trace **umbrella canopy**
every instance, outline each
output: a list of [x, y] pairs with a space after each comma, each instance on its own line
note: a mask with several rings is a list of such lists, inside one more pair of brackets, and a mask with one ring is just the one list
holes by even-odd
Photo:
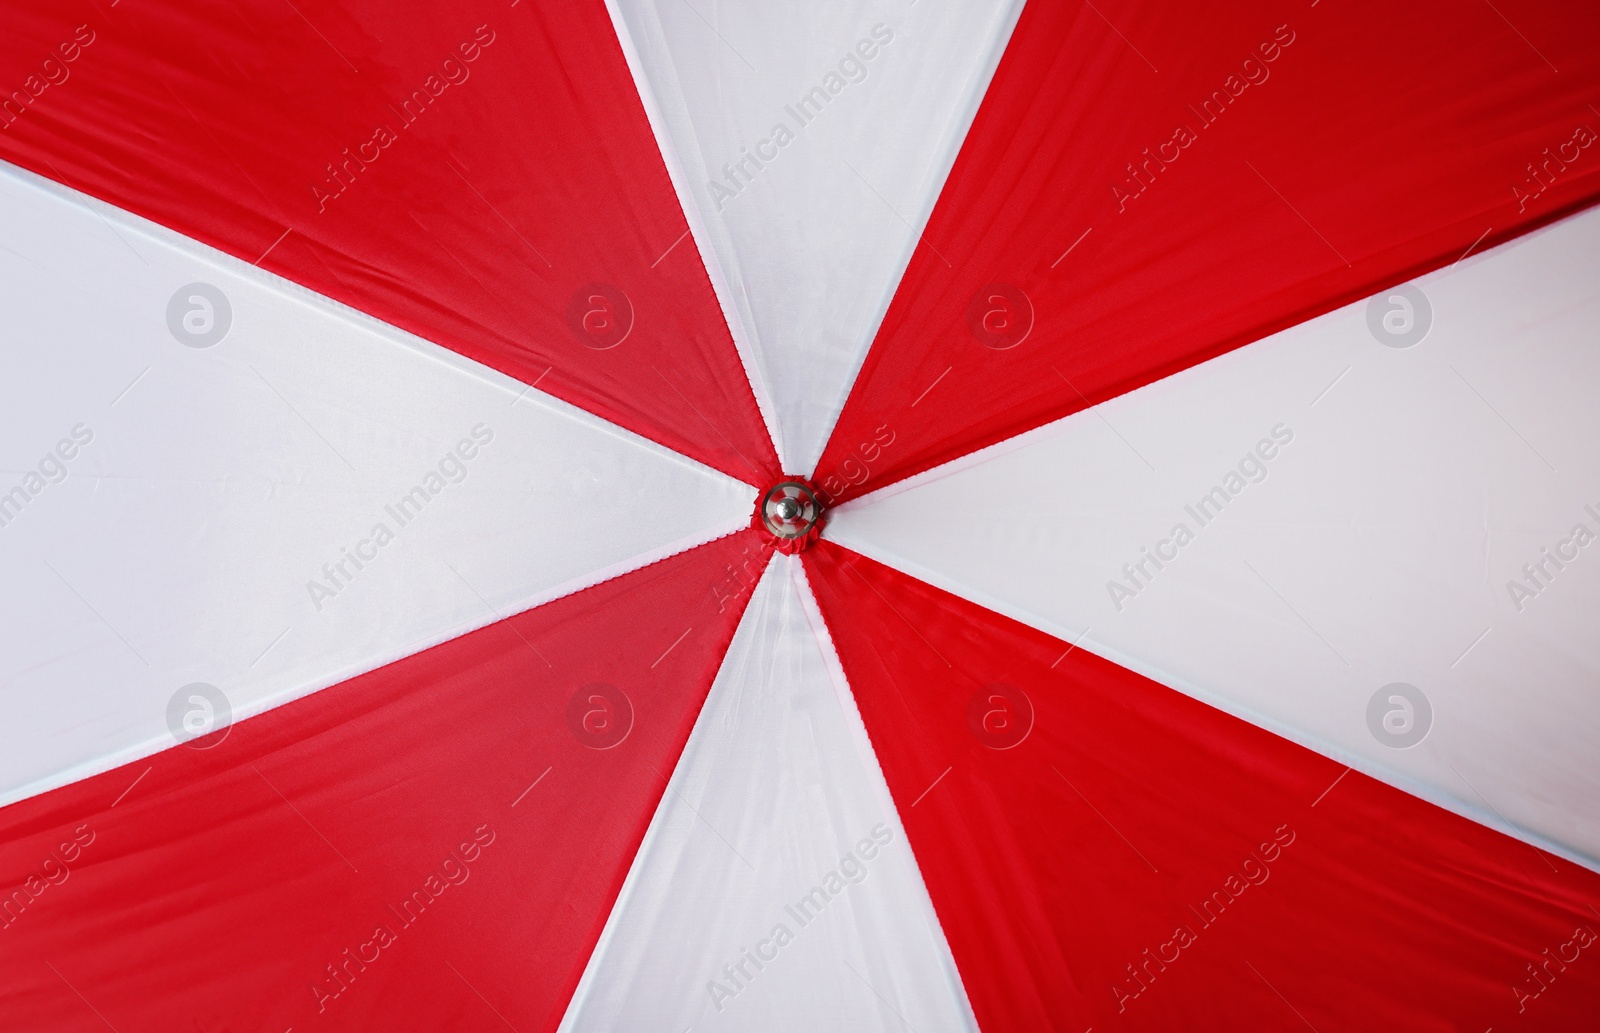
[[23, 1030], [749, 1030], [1591, 1030], [1600, 1000], [1600, 559], [1599, 406], [1600, 11], [1576, 2], [1029, 3], [379, 0], [20, 0], [0, 52], [0, 1028]]

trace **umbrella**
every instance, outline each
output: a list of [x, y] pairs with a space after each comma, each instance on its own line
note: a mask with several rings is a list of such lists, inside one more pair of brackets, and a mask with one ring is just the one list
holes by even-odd
[[1600, 16], [1576, 2], [1023, 3], [381, 0], [16, 2], [0, 45], [0, 341], [0, 1017], [13, 1030], [737, 1030], [1589, 1029], [1600, 992], [1597, 789], [1600, 464], [1593, 456], [1600, 240]]

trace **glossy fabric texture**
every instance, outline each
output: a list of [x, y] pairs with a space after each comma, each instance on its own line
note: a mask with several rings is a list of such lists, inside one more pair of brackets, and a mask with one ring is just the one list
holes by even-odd
[[1507, 23], [1492, 5], [1363, 1], [1296, 8], [1254, 2], [1187, 8], [1158, 3], [1030, 4], [1024, 12], [814, 476], [837, 499], [849, 498], [1090, 406], [1522, 232], [1600, 196], [1600, 123], [1591, 85], [1600, 79], [1600, 10], [1581, 1], [1528, 6]]
[[731, 1031], [752, 1029], [949, 1030], [974, 1030], [971, 1012], [886, 786], [802, 575], [799, 557], [776, 556], [752, 598], [561, 1030], [565, 1032], [665, 1027]]
[[803, 476], [813, 469], [983, 95], [1022, 5], [1016, 0], [970, 0], [956, 5], [887, 7], [875, 0], [823, 0], [802, 5], [721, 4], [713, 12], [675, 1], [613, 0], [618, 32], [631, 49], [641, 92], [731, 323], [743, 346], [786, 471]]
[[[29, 5], [10, 13], [0, 66], [22, 70], [53, 60], [69, 77], [14, 110], [0, 137], [1, 158], [132, 211], [462, 354], [748, 482], [759, 483], [777, 473], [774, 454], [602, 5], [399, 4], [383, 0], [245, 6], [217, 2], [104, 7], [86, 0]], [[62, 41], [79, 47], [75, 61], [61, 65]]]
[[[0, 1028], [206, 1030], [913, 1029], [1545, 1029], [1587, 1033], [1599, 992], [1600, 879], [1591, 869], [1594, 727], [1586, 697], [1593, 598], [1580, 566], [1537, 593], [1549, 615], [1455, 653], [1454, 634], [1519, 547], [1538, 544], [1590, 463], [1549, 440], [1591, 422], [1594, 250], [1585, 209], [1600, 191], [1600, 18], [1578, 3], [1182, 7], [1148, 2], [882, 6], [831, 0], [792, 10], [701, 1], [232, 4], [76, 0], [15, 12], [0, 47], [2, 267], [25, 377], [0, 414], [27, 501], [0, 526], [0, 571], [27, 578], [0, 606], [19, 659], [0, 669], [16, 761], [0, 822]], [[1073, 610], [1092, 564], [1180, 488], [1205, 489], [1235, 430], [1317, 391], [1317, 419], [1284, 418], [1323, 472], [1269, 507], [1292, 467], [1237, 502], [1185, 572], [1138, 590], [1139, 617], [1093, 638]], [[287, 607], [307, 608], [299, 563], [427, 468], [470, 416], [509, 449], [445, 489], [389, 564], [338, 587], [334, 610], [271, 640]], [[1433, 737], [1398, 759], [1371, 748], [1361, 696], [1449, 659]], [[782, 558], [751, 518], [758, 487], [803, 476], [834, 500], [824, 539]], [[816, 86], [832, 99], [729, 199], [710, 178]], [[1364, 306], [1413, 288], [1439, 300], [1433, 334], [1386, 349]], [[1422, 584], [1391, 598], [1334, 576], [1381, 560]], [[207, 736], [192, 733], [220, 668], [245, 704]], [[1259, 589], [1231, 564], [1233, 538], [1279, 550]], [[1151, 464], [1120, 419], [1182, 439]], [[1529, 679], [1550, 672], [1537, 714], [1509, 717]], [[219, 283], [234, 306], [228, 336], [208, 335]], [[806, 899], [822, 911], [780, 938], [772, 925]], [[1395, 420], [1445, 440], [1395, 448]], [[1386, 380], [1350, 355], [1356, 345], [1392, 360]], [[1297, 535], [1335, 514], [1346, 537]], [[60, 483], [38, 458], [47, 447], [70, 468]], [[1341, 400], [1392, 408], [1365, 422]]]
[[104, 1020], [124, 1030], [168, 1028], [177, 1014], [204, 1028], [487, 1029], [503, 1019], [525, 1029], [552, 1029], [564, 1010], [733, 633], [745, 596], [724, 605], [712, 588], [750, 542], [744, 531], [458, 638], [219, 733], [0, 811], [0, 881], [26, 895], [6, 897], [0, 940], [0, 1012], [14, 1029], [77, 1031]]
[[[16, 800], [171, 746], [167, 701], [187, 683], [210, 683], [226, 695], [231, 719], [241, 719], [532, 606], [734, 530], [746, 521], [752, 488], [483, 367], [192, 241], [14, 168], [0, 168], [0, 224], [5, 226], [0, 298], [7, 319], [0, 427], [8, 473], [0, 485], [0, 767], [0, 801]], [[528, 548], [529, 539], [559, 542], [559, 548]]]
[[1537, 1016], [1547, 1029], [1583, 1030], [1600, 987], [1600, 968], [1556, 961], [1534, 978], [1548, 951], [1578, 959], [1597, 928], [1600, 876], [1400, 792], [1055, 639], [825, 542], [805, 556], [815, 590], [983, 1029], [1119, 1028], [1160, 1030], [1189, 1025], [1276, 1030], [1480, 1028]]
[[[1441, 805], [1600, 869], [1600, 784], [1592, 757], [1600, 729], [1600, 640], [1593, 631], [1600, 589], [1588, 558], [1600, 526], [1600, 459], [1588, 445], [1600, 435], [1591, 386], [1600, 379], [1600, 287], [1591, 268], [1600, 248], [1600, 210], [1591, 209], [1410, 283], [1407, 296], [1382, 292], [1105, 403], [831, 511], [829, 539], [1091, 651]], [[1405, 683], [1418, 693], [1410, 739], [1383, 730], [1390, 684]], [[1382, 317], [1413, 303], [1421, 339], [1402, 348], [1386, 344]]]

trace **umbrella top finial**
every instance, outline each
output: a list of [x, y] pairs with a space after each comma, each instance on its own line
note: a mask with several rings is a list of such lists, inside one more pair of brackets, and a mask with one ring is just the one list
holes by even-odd
[[769, 487], [761, 496], [756, 515], [759, 526], [775, 538], [781, 551], [794, 552], [804, 548], [818, 536], [824, 507], [810, 483], [798, 478], [787, 478]]

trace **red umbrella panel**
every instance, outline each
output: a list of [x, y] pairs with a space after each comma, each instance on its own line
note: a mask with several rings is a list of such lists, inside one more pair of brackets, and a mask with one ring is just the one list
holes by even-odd
[[1574, 2], [1231, 4], [1205, 11], [1152, 2], [724, 5], [693, 0], [215, 3], [19, 3], [0, 47], [0, 341], [0, 893], [0, 1027], [23, 1030], [568, 1030], [1588, 1030], [1600, 999], [1599, 581], [1585, 558], [1599, 535], [1599, 324], [1600, 16]]

